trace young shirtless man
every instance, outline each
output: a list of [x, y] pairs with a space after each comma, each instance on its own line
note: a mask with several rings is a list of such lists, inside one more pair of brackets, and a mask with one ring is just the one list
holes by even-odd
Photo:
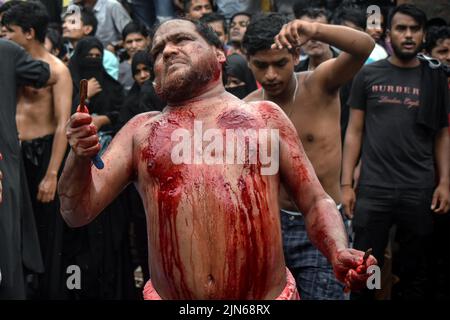
[[[373, 48], [374, 43], [368, 35], [345, 27], [323, 24], [310, 20], [295, 20], [285, 25], [285, 20], [280, 14], [272, 14], [250, 22], [243, 40], [243, 47], [246, 52], [250, 67], [262, 87], [245, 98], [246, 102], [268, 100], [277, 103], [293, 123], [322, 186], [337, 206], [341, 204], [340, 187], [341, 151], [339, 88], [351, 78], [358, 71]], [[344, 299], [343, 286], [334, 278], [332, 267], [323, 255], [312, 245], [307, 236], [308, 222], [302, 215], [304, 211], [296, 205], [294, 200], [282, 186], [280, 196], [280, 205], [286, 263], [295, 275], [301, 296], [306, 299]], [[298, 45], [307, 44], [308, 51], [318, 50], [319, 41], [335, 46], [343, 51], [338, 57], [329, 59], [315, 67], [313, 72], [294, 73], [294, 67], [298, 62]], [[277, 44], [283, 47], [272, 46], [275, 35]]]
[[[45, 281], [51, 281], [50, 273], [56, 273], [49, 265], [58, 258], [59, 249], [55, 248], [61, 244], [61, 239], [56, 240], [61, 231], [63, 221], [59, 217], [58, 213], [59, 209], [58, 202], [54, 201], [56, 192], [58, 175], [67, 147], [67, 140], [65, 134], [65, 126], [70, 116], [72, 92], [72, 80], [68, 69], [59, 59], [48, 52], [44, 46], [46, 29], [49, 19], [45, 7], [38, 2], [21, 2], [5, 12], [2, 22], [6, 31], [6, 37], [20, 45], [35, 59], [43, 61], [49, 64], [52, 76], [56, 81], [53, 85], [38, 89], [24, 85], [18, 92], [18, 98], [16, 119], [19, 138], [22, 144], [22, 152], [25, 164], [27, 178], [33, 205], [43, 258], [46, 269]], [[39, 294], [41, 298], [46, 297], [47, 289]]]
[[[98, 138], [90, 115], [78, 113], [74, 114], [67, 126], [67, 135], [72, 148], [61, 178], [58, 191], [61, 199], [61, 212], [67, 222], [74, 227], [87, 224], [131, 182], [136, 183], [146, 209], [151, 277], [143, 293], [146, 299], [293, 299], [298, 297], [292, 276], [286, 268], [283, 255], [278, 203], [279, 184], [282, 179], [298, 207], [304, 212], [311, 238], [333, 264], [337, 277], [352, 287], [364, 286], [368, 275], [355, 271], [362, 263], [363, 252], [348, 249], [343, 223], [332, 199], [324, 192], [304, 152], [294, 127], [278, 106], [270, 102], [247, 104], [225, 91], [222, 83], [221, 72], [225, 57], [219, 40], [211, 29], [199, 23], [178, 19], [163, 22], [156, 31], [151, 52], [155, 63], [156, 92], [169, 104], [162, 112], [151, 112], [136, 116], [116, 135], [103, 157], [105, 168], [100, 171], [91, 166], [91, 157], [99, 151]], [[273, 164], [280, 164], [279, 170], [263, 175], [262, 161], [240, 163], [235, 157], [228, 157], [234, 150], [215, 148], [197, 142], [195, 136], [202, 135], [199, 125], [206, 129], [215, 129], [214, 141], [234, 130], [279, 130], [279, 139], [268, 133]], [[180, 137], [188, 141], [187, 150], [194, 150], [194, 165], [189, 161], [174, 161], [180, 154]], [[192, 153], [184, 149], [182, 157], [190, 161]], [[212, 163], [201, 158], [202, 152], [214, 158]], [[370, 258], [360, 271], [376, 261]], [[253, 151], [265, 146], [259, 141]], [[280, 161], [273, 160], [278, 153]], [[195, 141], [192, 149], [192, 135]]]

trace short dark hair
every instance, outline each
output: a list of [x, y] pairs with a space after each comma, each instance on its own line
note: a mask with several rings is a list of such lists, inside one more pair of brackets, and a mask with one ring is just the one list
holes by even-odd
[[441, 40], [450, 39], [450, 26], [433, 26], [428, 29], [426, 36], [426, 41], [424, 46], [425, 50], [429, 53], [436, 47], [440, 39]]
[[288, 21], [284, 15], [277, 13], [271, 13], [266, 15], [260, 14], [254, 17], [251, 21], [247, 28], [242, 42], [242, 46], [247, 55], [250, 56], [255, 54], [259, 51], [270, 49], [272, 44], [274, 43], [274, 37], [279, 33], [282, 28]]
[[227, 33], [227, 30], [226, 19], [224, 15], [214, 12], [210, 12], [212, 13], [208, 13], [202, 16], [200, 19], [201, 22], [206, 24], [214, 22], [222, 22], [225, 34]]
[[389, 30], [391, 28], [393, 16], [397, 13], [401, 13], [409, 16], [413, 18], [419, 25], [423, 30], [425, 30], [427, 21], [427, 17], [424, 11], [413, 5], [409, 4], [403, 4], [393, 8], [390, 12], [387, 25]]
[[83, 7], [81, 10], [81, 20], [83, 24], [83, 25], [92, 27], [92, 31], [88, 34], [90, 35], [94, 35], [96, 33], [98, 24], [98, 21], [93, 11], [93, 10], [90, 9], [86, 7]]
[[181, 17], [180, 18], [176, 18], [164, 21], [165, 22], [155, 24], [155, 25], [151, 32], [151, 38], [153, 39], [155, 34], [160, 27], [167, 22], [175, 20], [179, 20], [188, 21], [195, 25], [195, 30], [206, 40], [208, 44], [212, 45], [219, 49], [223, 50], [223, 46], [215, 31], [208, 25], [200, 21], [193, 20]]
[[[187, 13], [188, 13], [190, 9], [192, 4], [192, 0], [185, 0], [184, 3], [184, 12]], [[214, 12], [215, 10], [215, 5], [213, 0], [208, 0], [213, 10]]]
[[55, 48], [59, 50], [59, 57], [61, 56], [63, 51], [64, 51], [63, 39], [61, 35], [56, 29], [52, 28], [48, 28], [46, 34], [46, 36], [52, 44], [53, 48]]
[[252, 14], [248, 12], [244, 11], [239, 11], [241, 12], [237, 12], [232, 15], [230, 19], [230, 24], [236, 16], [244, 15], [250, 18], [248, 19], [251, 19], [252, 18]]
[[365, 30], [367, 25], [367, 19], [366, 15], [362, 9], [358, 7], [352, 7], [354, 6], [350, 7], [343, 7], [338, 10], [335, 14], [333, 19], [333, 23], [340, 25], [343, 25], [344, 22], [347, 21], [352, 23], [363, 30]]
[[294, 12], [295, 18], [299, 19], [306, 16], [307, 17], [313, 19], [315, 19], [321, 16], [325, 17], [327, 21], [328, 22], [330, 18], [330, 12], [327, 10], [323, 8], [314, 8], [308, 7], [306, 8], [302, 8], [295, 11]]
[[46, 8], [43, 4], [37, 1], [28, 1], [26, 2], [22, 1], [9, 8], [4, 14], [2, 20], [2, 24], [6, 26], [11, 25], [16, 25], [22, 28], [24, 32], [34, 29], [36, 38], [39, 42], [43, 43], [45, 40], [45, 36], [48, 24], [50, 19]]
[[[328, 20], [330, 14], [326, 8], [326, 1], [320, 0], [297, 0], [297, 1], [293, 6], [294, 17], [299, 18], [305, 15], [303, 12], [309, 9], [323, 9], [326, 13], [327, 14], [323, 14], [327, 17]], [[313, 16], [306, 15], [312, 18], [317, 18], [320, 14]]]
[[149, 31], [145, 25], [135, 21], [132, 21], [126, 25], [122, 31], [122, 39], [125, 40], [125, 39], [129, 34], [136, 33], [140, 34], [145, 37], [148, 37], [149, 35]]
[[0, 6], [0, 14], [4, 13], [5, 12], [12, 7], [16, 5], [21, 3], [23, 1], [19, 0], [11, 0], [7, 2], [6, 2]]
[[[90, 9], [86, 7], [80, 7], [80, 19], [84, 26], [91, 26], [92, 28], [91, 32], [87, 35], [91, 36], [95, 35], [96, 31], [97, 31], [98, 21], [93, 11]], [[65, 11], [67, 12], [64, 14], [64, 18], [71, 15], [75, 13], [73, 12]]]

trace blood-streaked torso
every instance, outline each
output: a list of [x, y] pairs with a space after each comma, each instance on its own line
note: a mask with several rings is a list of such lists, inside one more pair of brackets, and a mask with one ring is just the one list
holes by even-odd
[[[286, 274], [282, 246], [278, 203], [279, 175], [262, 176], [259, 164], [210, 165], [206, 164], [172, 164], [171, 151], [176, 142], [171, 141], [172, 132], [179, 128], [188, 129], [192, 134], [194, 121], [202, 121], [204, 130], [209, 128], [230, 129], [266, 128], [269, 115], [261, 116], [258, 109], [252, 108], [226, 94], [204, 106], [200, 102], [179, 108], [173, 107], [141, 124], [134, 138], [134, 166], [137, 171], [139, 191], [143, 199], [147, 214], [149, 247], [152, 284], [163, 299], [272, 299], [277, 297], [285, 286]], [[226, 106], [227, 111], [221, 111]]]

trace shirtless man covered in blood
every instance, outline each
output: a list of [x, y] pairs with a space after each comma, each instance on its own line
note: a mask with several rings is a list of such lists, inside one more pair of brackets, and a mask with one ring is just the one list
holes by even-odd
[[[145, 299], [298, 299], [295, 282], [284, 263], [279, 215], [278, 195], [281, 180], [304, 215], [308, 230], [312, 240], [333, 264], [337, 277], [352, 288], [364, 287], [368, 275], [363, 270], [377, 261], [372, 256], [362, 265], [364, 253], [348, 248], [343, 223], [334, 201], [324, 192], [304, 151], [294, 127], [282, 110], [272, 102], [255, 102], [249, 105], [225, 91], [222, 83], [221, 72], [225, 57], [219, 40], [212, 30], [199, 23], [177, 18], [163, 23], [156, 31], [151, 52], [155, 62], [156, 91], [168, 104], [164, 111], [140, 114], [128, 122], [116, 136], [103, 156], [105, 167], [101, 172], [92, 166], [91, 159], [99, 150], [98, 139], [90, 115], [78, 113], [73, 115], [67, 126], [67, 134], [71, 149], [58, 189], [61, 201], [61, 212], [66, 221], [73, 227], [86, 225], [132, 181], [136, 184], [146, 209], [151, 277], [144, 290]], [[239, 155], [239, 147], [242, 143], [249, 148]], [[247, 134], [241, 142], [235, 145], [243, 130]], [[257, 161], [251, 158], [257, 152]]]

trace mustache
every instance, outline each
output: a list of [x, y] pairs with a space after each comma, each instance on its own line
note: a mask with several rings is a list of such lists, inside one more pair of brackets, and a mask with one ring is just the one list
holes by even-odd
[[264, 83], [260, 83], [264, 86], [272, 87], [274, 86], [282, 84], [282, 82], [262, 82]]
[[174, 64], [177, 63], [187, 63], [188, 61], [187, 59], [179, 57], [172, 57], [168, 59], [165, 62], [165, 64], [169, 66]]

